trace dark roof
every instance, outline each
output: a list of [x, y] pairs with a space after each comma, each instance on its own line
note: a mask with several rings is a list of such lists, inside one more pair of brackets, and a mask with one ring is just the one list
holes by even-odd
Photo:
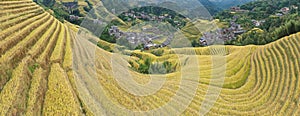
[[78, 5], [78, 2], [62, 2], [63, 5], [67, 7], [74, 7]]

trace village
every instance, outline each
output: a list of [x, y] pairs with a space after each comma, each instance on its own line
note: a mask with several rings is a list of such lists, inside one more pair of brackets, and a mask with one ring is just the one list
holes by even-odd
[[[150, 13], [146, 13], [143, 11], [138, 12], [140, 11], [138, 11], [131, 10], [127, 11], [123, 13], [119, 16], [122, 20], [130, 22], [131, 21], [138, 20], [136, 19], [147, 21], [156, 21], [160, 22], [167, 21], [174, 26], [179, 28], [184, 26], [185, 25], [184, 21], [180, 20], [179, 18], [175, 18], [175, 16], [173, 16], [167, 13], [158, 15], [155, 15]], [[113, 9], [112, 12], [114, 11]]]
[[[203, 35], [199, 40], [200, 45], [205, 46], [207, 46], [213, 44], [215, 40], [228, 41], [235, 39], [236, 39], [237, 35], [240, 35], [248, 31], [241, 26], [241, 24], [237, 24], [236, 21], [237, 21], [239, 17], [236, 15], [235, 14], [232, 18], [232, 19], [228, 28], [216, 29], [218, 30], [203, 33]], [[285, 7], [281, 8], [276, 14], [273, 14], [278, 17], [281, 17], [290, 13], [291, 9], [298, 9], [298, 7], [294, 5], [293, 5], [289, 7]], [[252, 11], [242, 9], [239, 7], [233, 6], [235, 7], [231, 7], [230, 10], [232, 14], [239, 13], [243, 14], [244, 13], [248, 13]], [[258, 27], [262, 25], [267, 21], [263, 20], [259, 20], [251, 19], [252, 25], [256, 27]]]
[[203, 33], [203, 35], [199, 40], [200, 45], [205, 46], [207, 46], [213, 44], [215, 41], [216, 40], [226, 41], [230, 40], [235, 39], [237, 35], [243, 34], [243, 33], [247, 31], [243, 29], [241, 25], [236, 23], [236, 21], [238, 17], [234, 16], [230, 23], [230, 27], [229, 28], [225, 28], [221, 29], [220, 28], [215, 31], [207, 32]]
[[[147, 50], [162, 47], [164, 47], [170, 44], [173, 37], [173, 35], [171, 34], [163, 33], [156, 27], [148, 28], [144, 28], [143, 27], [142, 32], [124, 32], [119, 29], [118, 26], [111, 26], [111, 29], [110, 27], [109, 31], [110, 36], [113, 36], [117, 38], [117, 40], [120, 39], [126, 39], [130, 44], [135, 45], [143, 45], [143, 49]], [[159, 40], [163, 40], [165, 36], [168, 39], [165, 39], [163, 43], [157, 44], [152, 41]]]
[[162, 21], [167, 18], [172, 19], [172, 17], [167, 14], [159, 16], [155, 16], [155, 15], [152, 16], [147, 14], [143, 12], [136, 12], [132, 10], [127, 12], [126, 13], [125, 11], [124, 16], [128, 17], [127, 20], [128, 21], [132, 21], [134, 19], [141, 19], [143, 20], [156, 21], [154, 20], [158, 21]]

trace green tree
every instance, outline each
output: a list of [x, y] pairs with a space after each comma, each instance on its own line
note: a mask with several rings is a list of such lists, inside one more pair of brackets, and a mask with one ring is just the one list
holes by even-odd
[[199, 47], [200, 45], [201, 44], [197, 41], [195, 40], [194, 39], [191, 43], [193, 47]]
[[54, 6], [54, 5], [56, 1], [54, 0], [42, 0], [42, 4], [48, 7], [50, 7]]

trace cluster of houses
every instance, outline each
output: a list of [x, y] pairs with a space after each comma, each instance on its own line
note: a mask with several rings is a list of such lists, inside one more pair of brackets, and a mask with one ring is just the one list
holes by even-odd
[[[292, 9], [298, 9], [298, 7], [294, 5], [290, 6], [292, 7], [284, 7], [279, 10], [281, 11], [275, 14], [277, 16], [282, 16], [288, 14], [291, 10]], [[230, 8], [231, 12], [242, 13], [246, 13], [251, 12], [249, 10], [245, 10], [240, 8], [240, 7], [235, 6]], [[254, 22], [255, 24], [256, 25], [257, 24], [258, 25], [262, 22]]]
[[292, 7], [284, 7], [280, 9], [280, 12], [275, 14], [277, 16], [282, 16], [287, 14], [290, 13], [291, 10], [293, 9], [298, 10], [298, 7], [294, 5], [290, 6]]
[[[275, 14], [275, 15], [280, 17], [290, 13], [291, 11], [291, 9], [293, 9], [297, 10], [299, 8], [297, 6], [293, 5], [290, 7], [284, 7], [280, 9], [278, 13]], [[261, 24], [265, 23], [265, 20], [253, 20], [252, 19], [253, 25], [258, 26], [256, 27], [263, 25]]]
[[[133, 45], [138, 45], [143, 44], [145, 50], [150, 50], [148, 49], [155, 48], [164, 47], [170, 44], [173, 37], [172, 36], [168, 36], [168, 38], [161, 44], [157, 44], [153, 43], [154, 40], [158, 40], [162, 39], [162, 37], [157, 35], [163, 34], [162, 33], [159, 29], [154, 27], [155, 28], [144, 28], [142, 32], [124, 32], [120, 30], [117, 26], [111, 26], [111, 29], [110, 27], [109, 32], [110, 36], [114, 36], [118, 39], [124, 38], [130, 43]], [[155, 34], [147, 34], [150, 32]], [[148, 33], [146, 33], [147, 31]]]
[[233, 6], [235, 7], [231, 7], [230, 9], [232, 12], [245, 13], [249, 12], [249, 10], [245, 10], [240, 8], [241, 7]]
[[[230, 27], [228, 28], [221, 29], [217, 29], [217, 30], [212, 32], [208, 32], [204, 33], [202, 37], [199, 40], [200, 44], [205, 46], [210, 45], [216, 40], [220, 40], [225, 41], [231, 40], [236, 38], [236, 36], [242, 34], [246, 32], [241, 26], [240, 24], [236, 24], [237, 16], [234, 16], [231, 22], [230, 23]], [[287, 14], [290, 13], [291, 9], [293, 9], [297, 10], [298, 8], [297, 6], [293, 5], [290, 7], [284, 7], [280, 9], [280, 13], [276, 13], [276, 16], [282, 16]], [[245, 13], [249, 12], [248, 10], [244, 10], [239, 7], [231, 7], [230, 9], [232, 12]], [[265, 20], [250, 20], [252, 21], [254, 26], [261, 26], [264, 22], [265, 24]]]
[[290, 8], [288, 7], [284, 7], [280, 9], [280, 13], [281, 12], [284, 14], [288, 14], [290, 12]]
[[81, 17], [75, 15], [69, 15], [70, 20], [77, 20]]
[[241, 25], [236, 23], [235, 20], [236, 20], [234, 17], [233, 21], [230, 22], [230, 26], [229, 28], [219, 29], [215, 30], [217, 31], [203, 33], [203, 36], [199, 39], [199, 43], [204, 46], [210, 45], [214, 43], [217, 40], [226, 41], [235, 39], [237, 35], [238, 35], [242, 34], [246, 32], [241, 26]]
[[280, 17], [281, 16], [288, 14], [290, 12], [290, 8], [288, 7], [284, 7], [279, 10], [281, 11], [275, 14], [275, 15]]
[[261, 26], [261, 25], [267, 21], [263, 20], [253, 20], [255, 19], [251, 20], [254, 26], [255, 25], [257, 27]]
[[130, 17], [129, 20], [134, 19], [141, 19], [155, 21], [153, 20], [161, 21], [166, 18], [168, 18], [172, 19], [172, 17], [167, 14], [166, 15], [154, 16], [149, 15], [143, 12], [138, 12], [131, 10], [129, 11], [124, 13], [124, 16], [129, 17]]
[[[146, 13], [142, 11], [143, 12], [132, 11], [134, 10], [128, 10], [130, 11], [126, 12], [123, 13], [126, 18], [127, 16], [127, 21], [131, 21], [135, 19], [145, 20], [152, 21], [159, 21], [161, 22], [165, 20], [166, 19], [168, 19], [173, 20], [174, 16], [173, 18], [172, 16], [168, 14], [160, 15], [161, 16], [151, 15]], [[174, 21], [175, 24], [179, 26], [182, 25], [180, 21]]]

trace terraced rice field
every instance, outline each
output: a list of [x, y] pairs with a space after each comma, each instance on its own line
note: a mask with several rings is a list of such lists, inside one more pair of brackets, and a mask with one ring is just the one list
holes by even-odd
[[30, 0], [5, 0], [7, 1], [0, 0], [0, 23], [1, 36], [0, 43], [1, 47], [0, 48], [0, 73], [0, 115], [38, 115], [42, 114], [49, 115], [61, 114], [78, 115], [82, 114], [82, 110], [77, 97], [72, 86], [69, 81], [70, 76], [66, 75], [70, 71], [72, 63], [72, 50], [71, 45], [72, 41], [71, 33], [73, 33], [66, 24], [61, 23], [35, 3]]
[[[64, 24], [60, 22], [30, 0], [0, 0], [0, 115], [114, 115], [127, 115], [143, 113], [150, 115], [149, 111], [166, 106], [161, 115], [173, 115], [176, 111], [183, 115], [198, 115], [207, 110], [210, 110], [206, 115], [300, 115], [300, 82], [299, 78], [300, 66], [300, 33], [285, 37], [277, 41], [264, 46], [245, 46], [241, 47], [231, 46], [226, 46], [226, 64], [221, 64], [226, 66], [226, 70], [224, 83], [221, 87], [216, 81], [222, 78], [218, 75], [210, 75], [214, 68], [218, 71], [218, 67], [212, 67], [213, 61], [211, 57], [216, 51], [211, 52], [209, 48], [198, 48], [194, 49], [190, 48], [172, 49], [172, 51], [166, 51], [166, 55], [161, 57], [151, 56], [156, 59], [161, 60], [167, 58], [172, 61], [180, 60], [185, 61], [185, 67], [180, 71], [166, 75], [155, 75], [159, 78], [166, 80], [157, 92], [144, 96], [136, 95], [128, 91], [116, 80], [111, 60], [114, 54], [105, 51], [101, 49], [96, 48], [95, 54], [96, 62], [96, 75], [92, 75], [96, 80], [84, 77], [94, 70], [90, 69], [88, 65], [74, 65], [72, 61], [87, 57], [87, 59], [76, 64], [83, 64], [95, 56], [88, 49], [96, 47], [90, 44], [83, 44], [85, 40], [75, 37], [75, 32], [70, 28], [70, 24]], [[208, 93], [209, 85], [221, 89], [220, 95], [218, 96], [211, 109], [208, 109], [207, 103], [214, 102], [210, 99], [206, 99]], [[146, 84], [151, 80], [150, 76], [137, 73], [133, 71], [128, 72], [134, 76], [133, 80], [141, 84]], [[118, 71], [124, 71], [127, 65], [123, 65], [124, 61], [121, 59], [116, 59], [116, 63], [124, 67], [119, 67]], [[77, 74], [73, 73], [74, 68], [87, 73], [85, 74]], [[196, 55], [190, 55], [186, 53], [191, 50], [195, 50]], [[129, 78], [118, 78], [125, 81]], [[180, 74], [190, 74], [183, 77]], [[170, 106], [167, 106], [170, 102], [174, 104]], [[121, 56], [126, 60], [127, 56]], [[194, 60], [199, 61], [196, 65]], [[194, 95], [190, 94], [194, 90]], [[185, 104], [185, 107], [179, 104]], [[136, 111], [132, 114], [130, 111]]]
[[[146, 96], [139, 96], [129, 92], [127, 88], [122, 87], [116, 78], [114, 74], [116, 70], [112, 71], [110, 60], [114, 55], [101, 50], [97, 50], [99, 60], [97, 63], [97, 74], [100, 85], [104, 88], [95, 88], [101, 90], [92, 92], [92, 88], [89, 94], [98, 93], [105, 93], [105, 95], [100, 95], [94, 98], [102, 103], [109, 104], [117, 104], [122, 107], [134, 111], [148, 111], [163, 107], [175, 99], [178, 104], [184, 104], [189, 95], [193, 97], [192, 101], [185, 110], [183, 110], [182, 115], [199, 115], [199, 111], [205, 112], [200, 106], [205, 106], [207, 102], [205, 98], [209, 85], [212, 85], [217, 88], [221, 88], [220, 94], [213, 106], [206, 115], [298, 115], [300, 110], [299, 103], [300, 98], [299, 71], [299, 63], [300, 59], [299, 52], [299, 48], [300, 33], [280, 39], [282, 40], [263, 46], [245, 46], [241, 47], [231, 46], [226, 46], [226, 70], [224, 84], [220, 87], [217, 80], [222, 78], [217, 75], [211, 75], [212, 71], [212, 61], [209, 49], [205, 48], [200, 48], [195, 50], [198, 58], [200, 70], [200, 79], [198, 79], [198, 75], [194, 76], [192, 72], [188, 78], [180, 78], [180, 75], [186, 71], [193, 71], [196, 63], [189, 60], [186, 62], [186, 66], [183, 66], [182, 72], [176, 72], [159, 78], [167, 78], [162, 87], [154, 94]], [[119, 115], [125, 114], [132, 115], [129, 111], [121, 109], [112, 105], [103, 105], [104, 109], [110, 109], [105, 113]], [[174, 49], [180, 59], [191, 59], [196, 56], [186, 55], [190, 51], [187, 47], [183, 49]], [[151, 77], [131, 72], [132, 75], [137, 82], [143, 84], [148, 83]], [[173, 114], [183, 106], [174, 106], [164, 112], [167, 115]], [[183, 91], [181, 95], [179, 88], [183, 86], [179, 84], [188, 81], [186, 86], [188, 91]], [[188, 88], [193, 84], [197, 84], [196, 94], [193, 96], [193, 88]], [[182, 99], [174, 97], [178, 95], [186, 97]], [[128, 81], [125, 75], [122, 81]], [[119, 71], [126, 68], [127, 67], [120, 67]], [[90, 107], [93, 110], [100, 110], [96, 108]], [[86, 82], [93, 81], [83, 79]]]

